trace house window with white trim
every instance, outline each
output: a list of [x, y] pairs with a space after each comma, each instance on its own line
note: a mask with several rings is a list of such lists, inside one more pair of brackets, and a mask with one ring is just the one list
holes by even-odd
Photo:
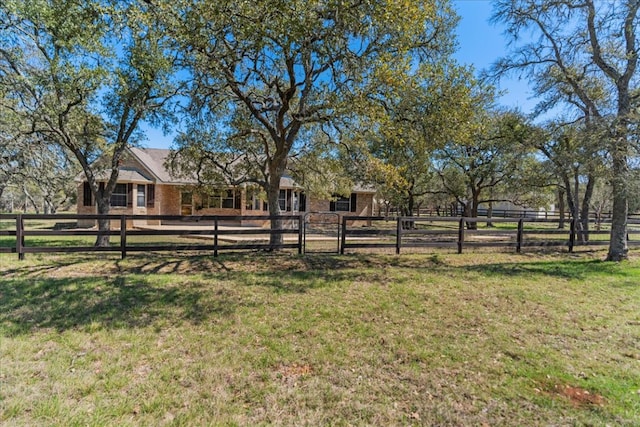
[[212, 194], [208, 196], [208, 200], [207, 205], [206, 207], [211, 208], [221, 208], [221, 196], [220, 191], [216, 190]]
[[287, 194], [286, 190], [281, 189], [279, 192], [278, 204], [279, 204], [280, 211], [285, 212], [287, 209]]
[[222, 208], [229, 209], [234, 209], [235, 191], [233, 190], [226, 190], [222, 192]]
[[245, 200], [245, 210], [262, 210], [263, 202], [260, 196], [260, 189], [250, 187], [246, 189]]
[[146, 185], [141, 184], [137, 184], [137, 207], [145, 207], [146, 205]]
[[217, 190], [212, 194], [208, 197], [208, 208], [238, 209], [240, 209], [240, 193], [232, 189], [228, 190]]

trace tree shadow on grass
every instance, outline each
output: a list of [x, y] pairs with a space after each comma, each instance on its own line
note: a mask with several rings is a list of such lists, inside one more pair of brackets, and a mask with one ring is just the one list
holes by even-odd
[[37, 263], [33, 264], [26, 261], [21, 261], [14, 267], [0, 270], [0, 274], [3, 278], [3, 281], [10, 277], [18, 277], [27, 275], [35, 277], [46, 277], [46, 275], [59, 269], [75, 265], [77, 261], [75, 258], [65, 259], [59, 258], [54, 261], [43, 263]]
[[4, 280], [0, 292], [0, 329], [7, 335], [25, 334], [40, 329], [52, 329], [61, 331], [95, 325], [105, 328], [145, 327], [159, 321], [173, 323], [187, 321], [196, 324], [218, 317], [225, 317], [233, 313], [242, 302], [236, 294], [224, 288], [206, 292], [199, 286], [154, 286], [146, 277], [132, 276], [108, 278], [88, 276], [77, 278], [19, 278]]
[[[97, 327], [110, 329], [144, 327], [156, 324], [200, 323], [225, 318], [235, 313], [239, 307], [256, 307], [256, 300], [245, 298], [240, 286], [253, 286], [266, 288], [276, 294], [302, 293], [346, 280], [352, 280], [361, 274], [355, 270], [317, 269], [279, 269], [277, 264], [266, 270], [243, 270], [244, 258], [215, 259], [205, 256], [188, 258], [154, 256], [133, 262], [116, 261], [97, 266], [91, 262], [92, 257], [57, 257], [46, 262], [5, 269], [0, 287], [0, 334], [7, 336], [26, 334], [42, 329], [65, 330]], [[92, 268], [107, 268], [97, 273], [89, 273]], [[188, 276], [186, 281], [180, 276]]]
[[584, 280], [590, 277], [604, 274], [616, 276], [633, 278], [635, 274], [615, 263], [608, 262], [597, 260], [569, 260], [565, 261], [549, 261], [521, 262], [499, 263], [468, 266], [462, 267], [468, 271], [478, 272], [488, 276], [504, 276], [508, 277], [519, 276], [550, 276], [556, 278], [575, 280]]
[[[604, 274], [619, 278], [618, 286], [637, 286], [640, 269], [594, 260], [565, 260], [512, 262], [461, 266], [455, 266], [430, 258], [373, 257], [364, 255], [344, 257], [331, 256], [315, 257], [283, 256], [257, 260], [247, 255], [215, 259], [209, 256], [186, 258], [171, 256], [164, 258], [152, 257], [129, 263], [115, 261], [110, 270], [96, 274], [74, 270], [65, 271], [65, 267], [75, 267], [76, 257], [61, 257], [49, 262], [4, 270], [0, 290], [0, 333], [7, 335], [25, 334], [41, 329], [66, 330], [96, 325], [103, 328], [145, 327], [158, 323], [178, 324], [184, 322], [199, 323], [227, 317], [242, 307], [256, 306], [256, 302], [247, 300], [238, 286], [264, 287], [275, 293], [305, 293], [311, 290], [363, 279], [375, 283], [384, 282], [385, 268], [390, 267], [424, 270], [426, 274], [437, 274], [458, 270], [508, 278], [518, 276], [545, 276], [573, 280], [596, 279]], [[185, 272], [199, 274], [188, 281], [179, 280], [174, 284], [159, 279], [167, 271], [169, 281]], [[54, 271], [61, 274], [51, 277]]]
[[227, 272], [230, 271], [223, 259], [216, 258], [209, 256], [197, 255], [199, 256], [186, 256], [177, 258], [174, 256], [168, 257], [155, 256], [142, 262], [133, 264], [124, 262], [118, 259], [115, 263], [120, 273], [127, 274], [191, 274]]
[[[240, 254], [225, 254], [215, 258], [209, 255], [200, 255], [180, 257], [173, 255], [158, 255], [141, 262], [128, 258], [125, 262], [117, 260], [118, 273], [127, 274], [199, 274], [203, 277], [236, 281], [241, 282], [243, 276], [262, 276], [276, 288], [285, 290], [286, 286], [281, 286], [281, 278], [291, 282], [307, 280], [314, 283], [319, 279], [340, 280], [338, 272], [350, 272], [346, 275], [353, 275], [353, 270], [380, 267], [380, 263], [363, 256], [358, 257], [323, 256], [310, 257], [287, 254], [269, 254], [261, 253], [258, 257], [254, 254], [242, 253]], [[317, 286], [312, 284], [301, 288], [312, 288]]]
[[271, 272], [260, 272], [238, 277], [238, 272], [232, 272], [225, 274], [224, 278], [234, 278], [235, 282], [242, 283], [246, 286], [257, 286], [267, 288], [277, 294], [304, 294], [311, 290], [325, 288], [333, 285], [337, 283], [342, 283], [355, 280], [361, 274], [351, 271], [284, 271], [279, 273]]

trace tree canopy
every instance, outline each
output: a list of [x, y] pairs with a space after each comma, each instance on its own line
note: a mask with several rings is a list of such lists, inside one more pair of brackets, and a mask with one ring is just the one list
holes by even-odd
[[[512, 42], [511, 54], [495, 63], [494, 71], [499, 74], [515, 71], [527, 76], [534, 84], [534, 92], [543, 99], [538, 106], [538, 111], [549, 111], [552, 107], [563, 106], [573, 113], [575, 120], [582, 120], [586, 125], [608, 130], [601, 140], [601, 145], [611, 158], [611, 177], [613, 193], [613, 216], [608, 260], [620, 260], [626, 258], [628, 249], [626, 244], [628, 206], [629, 158], [633, 153], [633, 136], [637, 129], [637, 111], [640, 101], [640, 74], [638, 67], [640, 16], [640, 0], [628, 0], [601, 2], [590, 0], [497, 0], [492, 20], [505, 23]], [[520, 36], [524, 32], [535, 34], [531, 41], [522, 43]]]
[[[303, 1], [262, 0], [253, 2], [223, 2], [200, 0], [173, 2], [157, 2], [158, 13], [168, 17], [178, 39], [188, 53], [187, 58], [194, 84], [191, 96], [192, 117], [186, 134], [178, 140], [176, 151], [180, 154], [206, 156], [225, 160], [214, 164], [223, 173], [230, 154], [243, 162], [243, 179], [262, 185], [267, 195], [272, 216], [279, 214], [277, 201], [280, 182], [292, 159], [313, 152], [335, 150], [340, 140], [340, 126], [352, 126], [358, 123], [353, 112], [361, 109], [374, 96], [372, 82], [382, 75], [390, 82], [407, 78], [418, 61], [428, 61], [452, 53], [451, 31], [456, 19], [447, 2], [430, 0], [389, 2], [352, 0], [344, 1], [325, 0]], [[195, 151], [188, 149], [194, 146], [200, 147]]]
[[[12, 133], [34, 137], [58, 145], [69, 152], [80, 164], [97, 202], [98, 213], [109, 213], [109, 198], [116, 185], [119, 161], [125, 149], [139, 140], [139, 125], [143, 120], [154, 122], [164, 116], [166, 103], [176, 91], [171, 78], [174, 71], [173, 60], [158, 22], [136, 1], [111, 2], [98, 0], [79, 2], [60, 0], [33, 0], [23, 1], [7, 0], [0, 5], [0, 39], [4, 41], [0, 48], [0, 84], [3, 96], [0, 101], [3, 114], [14, 116]], [[106, 244], [109, 236], [105, 233], [98, 238], [96, 244]], [[106, 186], [97, 184], [101, 174], [107, 174]], [[104, 231], [109, 227], [107, 221], [100, 221], [100, 229]], [[103, 162], [94, 162], [100, 156]]]

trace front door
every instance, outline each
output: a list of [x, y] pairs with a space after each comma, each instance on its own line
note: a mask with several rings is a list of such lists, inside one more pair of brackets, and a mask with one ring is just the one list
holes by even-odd
[[191, 192], [182, 192], [181, 195], [181, 215], [185, 216], [190, 215], [192, 215], [193, 212], [192, 207], [192, 196], [193, 196]]

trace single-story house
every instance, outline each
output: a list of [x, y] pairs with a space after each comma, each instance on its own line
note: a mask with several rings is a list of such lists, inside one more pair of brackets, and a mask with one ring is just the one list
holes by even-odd
[[[133, 147], [126, 150], [122, 157], [117, 184], [111, 196], [111, 214], [156, 215], [210, 215], [243, 216], [268, 215], [268, 206], [258, 190], [250, 186], [226, 187], [211, 190], [206, 193], [197, 191], [196, 180], [174, 179], [164, 165], [170, 152], [166, 149], [137, 148]], [[340, 216], [345, 215], [369, 216], [373, 215], [375, 190], [359, 187], [354, 188], [348, 198], [339, 196], [332, 200], [325, 200], [308, 197], [303, 190], [289, 177], [282, 177], [280, 185], [280, 208], [283, 215], [291, 215], [309, 212], [337, 212]], [[95, 214], [97, 210], [90, 188], [83, 174], [77, 176], [77, 214]], [[240, 220], [240, 225], [267, 225], [266, 221], [257, 222]], [[142, 221], [150, 225], [159, 225], [157, 220]], [[98, 179], [108, 180], [106, 175]], [[79, 225], [90, 226], [93, 222], [89, 223]]]

